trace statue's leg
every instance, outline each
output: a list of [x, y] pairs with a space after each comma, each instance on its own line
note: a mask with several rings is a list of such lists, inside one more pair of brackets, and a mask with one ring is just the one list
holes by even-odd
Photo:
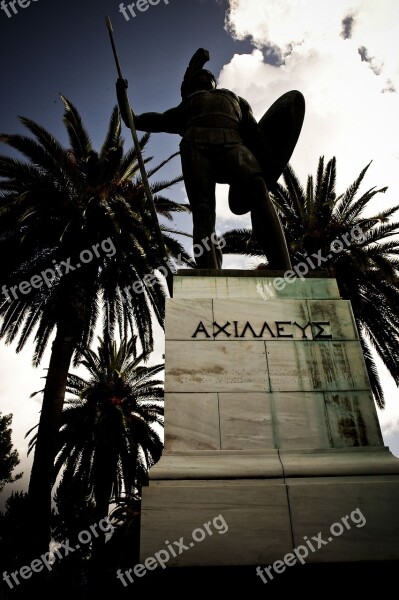
[[193, 221], [193, 251], [198, 268], [211, 269], [220, 269], [222, 265], [222, 253], [218, 245], [215, 231], [216, 213], [215, 188], [216, 183], [213, 174], [211, 152], [211, 148], [201, 147], [189, 143], [180, 144], [183, 175], [187, 194], [192, 211]]
[[241, 189], [245, 189], [251, 209], [251, 217], [253, 234], [254, 238], [262, 249], [268, 260], [268, 265], [271, 270], [291, 270], [291, 262], [282, 226], [269, 194], [258, 162], [250, 150], [245, 145], [238, 145], [228, 150], [226, 157], [226, 164], [229, 183], [233, 185], [235, 184]]
[[252, 198], [251, 220], [254, 237], [264, 252], [268, 261], [268, 265], [271, 270], [290, 270], [292, 267], [285, 237], [282, 226], [269, 194], [264, 180], [262, 176], [258, 175], [253, 178], [250, 187], [250, 194]]

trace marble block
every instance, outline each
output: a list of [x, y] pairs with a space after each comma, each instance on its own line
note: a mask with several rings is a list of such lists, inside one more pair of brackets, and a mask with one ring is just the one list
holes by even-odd
[[294, 392], [299, 390], [308, 391], [357, 390], [369, 390], [370, 386], [359, 341], [330, 341], [314, 343], [306, 341], [298, 342], [287, 342], [278, 344], [266, 342], [267, 355], [270, 378], [270, 387], [272, 391], [290, 391]]
[[166, 345], [166, 354], [170, 357], [165, 376], [165, 388], [166, 392], [183, 392], [187, 391], [196, 392], [239, 391], [243, 392], [256, 391], [264, 391], [269, 389], [269, 381], [265, 347], [263, 343], [248, 341], [241, 342], [235, 341], [217, 341], [210, 343], [201, 340], [188, 342], [184, 341], [168, 341]]
[[[292, 545], [286, 490], [280, 482], [253, 480], [250, 484], [239, 481], [187, 482], [175, 486], [172, 482], [153, 481], [151, 491], [147, 489], [143, 490], [143, 507], [141, 517], [142, 531], [147, 533], [142, 537], [141, 552], [141, 562], [165, 546], [165, 540], [174, 541], [182, 538], [190, 548], [167, 563], [169, 567], [177, 566], [251, 564], [275, 560], [289, 551]], [[212, 535], [206, 535], [200, 543], [192, 541], [193, 530], [200, 528], [204, 530], [204, 523], [212, 522], [220, 514], [228, 528], [224, 534], [220, 534], [215, 530]], [[154, 516], [157, 522], [155, 527]]]
[[220, 429], [220, 449], [225, 450], [262, 450], [275, 448], [272, 415], [270, 405], [270, 394], [262, 392], [257, 393], [249, 392], [244, 395], [239, 393], [218, 393], [219, 399]]
[[216, 275], [195, 276], [191, 273], [183, 276], [178, 274], [173, 281], [173, 298], [177, 299], [182, 298], [186, 299], [195, 298], [256, 298], [262, 300], [267, 300], [275, 298], [294, 298], [325, 299], [340, 298], [336, 280], [331, 278], [297, 278], [288, 283], [274, 286], [275, 277], [265, 276], [265, 272], [257, 271], [236, 273], [230, 275], [228, 271], [223, 271]]

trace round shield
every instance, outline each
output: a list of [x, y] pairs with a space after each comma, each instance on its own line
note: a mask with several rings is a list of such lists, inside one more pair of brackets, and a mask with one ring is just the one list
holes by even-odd
[[[262, 147], [256, 157], [261, 167], [267, 188], [272, 191], [290, 159], [298, 140], [303, 123], [305, 111], [305, 101], [302, 93], [295, 89], [284, 94], [274, 102], [259, 122], [259, 126], [263, 133]], [[232, 212], [237, 215], [244, 214], [250, 210], [247, 199], [248, 189], [237, 184], [230, 187], [229, 196], [229, 205]]]

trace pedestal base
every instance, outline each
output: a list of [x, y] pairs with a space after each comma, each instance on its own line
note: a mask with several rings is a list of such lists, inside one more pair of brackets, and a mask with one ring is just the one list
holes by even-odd
[[166, 302], [165, 451], [159, 463], [150, 472], [150, 486], [142, 491], [141, 561], [159, 556], [167, 567], [195, 567], [275, 564], [282, 571], [303, 561], [312, 564], [399, 560], [399, 461], [384, 447], [355, 321], [349, 302], [340, 298], [336, 281], [329, 278], [289, 279], [263, 272], [193, 271], [174, 278], [174, 297]]
[[[365, 448], [348, 451], [272, 452], [266, 454], [223, 452], [198, 452], [189, 454], [166, 454], [159, 465], [153, 469], [151, 485], [143, 490], [141, 562], [165, 548], [169, 555], [168, 567], [193, 566], [259, 565], [283, 561], [285, 556], [301, 545], [304, 563], [315, 563], [399, 559], [398, 535], [399, 531], [399, 462], [386, 448], [376, 449]], [[180, 554], [178, 545], [172, 543], [181, 539], [186, 547]], [[166, 542], [171, 543], [178, 556], [173, 556]]]

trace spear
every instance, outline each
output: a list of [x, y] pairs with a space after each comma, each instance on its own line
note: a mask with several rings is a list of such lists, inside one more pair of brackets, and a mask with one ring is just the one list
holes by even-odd
[[[125, 88], [123, 98], [124, 111], [128, 117], [128, 121], [139, 165], [142, 180], [149, 208], [153, 223], [154, 232], [163, 260], [168, 271], [166, 280], [170, 296], [172, 295], [172, 281], [173, 275], [168, 260], [168, 256], [162, 235], [155, 207], [154, 201], [147, 174], [140, 146], [134, 121], [133, 114], [128, 98], [126, 89]], [[119, 78], [123, 79], [120, 63], [114, 40], [112, 23], [108, 15], [106, 21], [114, 57]]]

